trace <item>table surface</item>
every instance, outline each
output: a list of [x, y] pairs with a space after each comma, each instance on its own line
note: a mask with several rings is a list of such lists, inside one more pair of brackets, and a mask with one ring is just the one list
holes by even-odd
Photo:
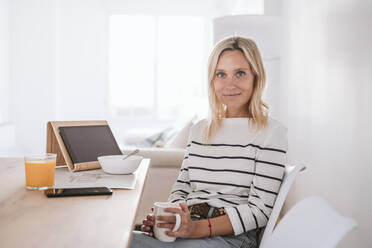
[[131, 190], [123, 189], [113, 190], [112, 196], [93, 196], [50, 198], [45, 197], [43, 192], [38, 190], [34, 191], [26, 190], [25, 185], [24, 165], [22, 158], [0, 158], [0, 247], [16, 247], [78, 247], [82, 248], [89, 247], [128, 247], [133, 229], [135, 217], [143, 190], [149, 166], [150, 159], [144, 159], [138, 169], [135, 189]]

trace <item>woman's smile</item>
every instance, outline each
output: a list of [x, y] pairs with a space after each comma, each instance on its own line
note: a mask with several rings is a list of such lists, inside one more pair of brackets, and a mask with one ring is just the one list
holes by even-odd
[[239, 96], [242, 94], [240, 93], [230, 93], [226, 94], [223, 94], [223, 96], [228, 97], [232, 97]]

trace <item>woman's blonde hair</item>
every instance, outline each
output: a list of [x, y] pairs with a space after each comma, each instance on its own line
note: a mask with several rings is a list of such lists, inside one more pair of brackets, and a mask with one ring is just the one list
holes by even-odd
[[217, 132], [221, 125], [222, 119], [226, 117], [226, 106], [219, 102], [215, 91], [213, 82], [215, 75], [217, 63], [222, 53], [226, 51], [231, 51], [238, 50], [242, 52], [249, 63], [252, 72], [254, 76], [254, 85], [252, 95], [248, 103], [247, 111], [249, 119], [249, 123], [246, 125], [250, 125], [258, 130], [264, 128], [267, 124], [269, 106], [262, 101], [262, 96], [266, 83], [266, 76], [260, 53], [257, 46], [253, 40], [241, 37], [229, 37], [216, 44], [209, 57], [208, 64], [208, 88], [210, 111], [207, 129], [206, 132], [206, 140], [210, 140], [213, 135]]

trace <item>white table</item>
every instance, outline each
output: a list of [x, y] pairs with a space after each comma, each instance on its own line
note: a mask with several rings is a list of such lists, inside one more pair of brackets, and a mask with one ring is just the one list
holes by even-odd
[[30, 191], [25, 188], [24, 164], [22, 158], [0, 158], [0, 247], [8, 248], [13, 247], [59, 247], [63, 248], [70, 247], [88, 248], [97, 247], [128, 247], [133, 229], [135, 217], [148, 171], [150, 160], [144, 159], [137, 171], [137, 178], [135, 190], [113, 190], [113, 196], [94, 196], [50, 198], [45, 197], [43, 191]]

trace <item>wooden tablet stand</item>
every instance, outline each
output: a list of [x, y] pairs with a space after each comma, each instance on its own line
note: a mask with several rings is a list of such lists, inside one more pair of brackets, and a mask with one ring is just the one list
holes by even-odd
[[80, 163], [73, 163], [67, 150], [62, 138], [59, 133], [59, 127], [68, 126], [77, 126], [100, 125], [108, 125], [107, 121], [52, 121], [47, 123], [47, 132], [46, 153], [52, 153], [57, 154], [57, 158], [56, 165], [67, 165], [70, 171], [80, 171], [84, 170], [97, 169], [101, 168], [100, 164], [96, 161]]

